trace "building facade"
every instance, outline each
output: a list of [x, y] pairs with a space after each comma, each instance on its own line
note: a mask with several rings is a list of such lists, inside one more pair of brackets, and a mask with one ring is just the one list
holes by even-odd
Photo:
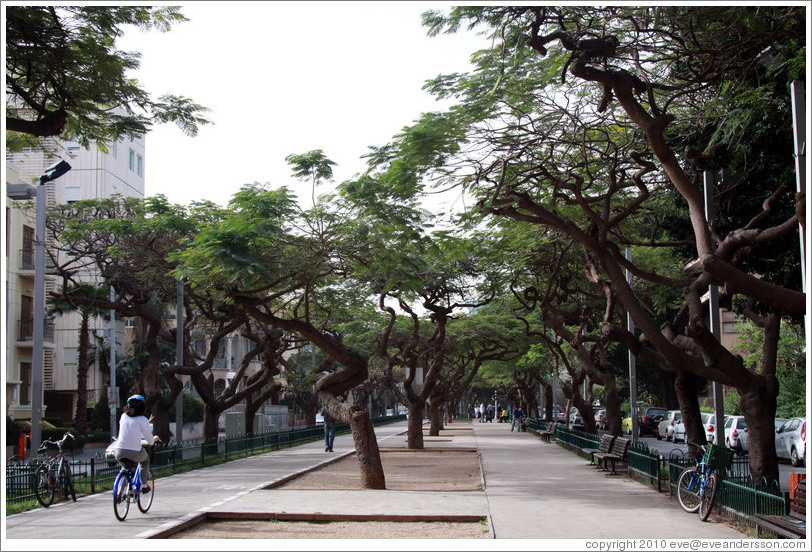
[[[71, 171], [46, 185], [48, 207], [80, 200], [107, 198], [116, 195], [127, 197], [145, 197], [145, 139], [133, 139], [123, 139], [113, 144], [105, 151], [97, 147], [83, 148], [76, 143], [49, 139], [45, 141], [45, 149], [51, 153], [38, 150], [6, 153], [6, 334], [5, 374], [6, 378], [6, 414], [17, 420], [31, 419], [31, 368], [33, 340], [34, 255], [36, 226], [34, 201], [12, 200], [12, 188], [17, 192], [28, 185], [33, 191], [45, 169], [61, 159], [71, 164]], [[80, 318], [77, 313], [51, 317], [46, 310], [46, 326], [44, 335], [43, 388], [43, 418], [70, 424], [76, 411], [77, 364]], [[88, 372], [88, 407], [92, 407], [106, 391], [106, 380], [100, 372], [98, 363], [93, 363]], [[109, 317], [91, 319], [90, 328], [94, 335], [104, 339], [109, 347], [111, 328]], [[123, 352], [126, 345], [124, 323], [119, 323], [114, 330], [117, 351]], [[46, 267], [46, 301], [55, 284]], [[82, 276], [88, 282], [98, 283], [95, 274], [89, 273]]]

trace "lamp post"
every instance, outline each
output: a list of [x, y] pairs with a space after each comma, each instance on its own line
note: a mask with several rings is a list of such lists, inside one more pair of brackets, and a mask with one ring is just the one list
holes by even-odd
[[34, 294], [32, 370], [31, 427], [31, 448], [32, 454], [39, 448], [41, 441], [41, 433], [40, 422], [42, 415], [44, 324], [45, 292], [45, 236], [46, 214], [46, 183], [56, 179], [68, 172], [72, 167], [66, 162], [62, 160], [47, 168], [40, 177], [36, 193], [36, 221]]

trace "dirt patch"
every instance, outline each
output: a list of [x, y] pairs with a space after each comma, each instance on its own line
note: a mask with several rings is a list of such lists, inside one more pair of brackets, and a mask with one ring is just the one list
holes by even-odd
[[[481, 489], [481, 480], [478, 455], [475, 451], [464, 450], [460, 451], [426, 449], [413, 451], [393, 449], [395, 450], [381, 450], [381, 460], [388, 490], [426, 491], [468, 491]], [[288, 490], [354, 490], [361, 489], [361, 479], [357, 460], [354, 454], [297, 477], [274, 488]]]
[[168, 538], [175, 539], [450, 539], [488, 539], [489, 535], [487, 524], [480, 522], [380, 522], [376, 521], [354, 522], [331, 521], [326, 522], [252, 521], [212, 521], [203, 523]]

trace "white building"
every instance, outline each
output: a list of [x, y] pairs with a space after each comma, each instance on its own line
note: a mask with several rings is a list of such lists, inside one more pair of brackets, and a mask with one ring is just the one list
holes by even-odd
[[[126, 197], [145, 197], [145, 140], [140, 138], [135, 140], [123, 139], [113, 144], [106, 152], [94, 147], [86, 150], [75, 143], [49, 139], [44, 141], [51, 154], [41, 151], [7, 152], [6, 159], [6, 264], [6, 349], [4, 370], [6, 382], [6, 414], [16, 419], [25, 420], [31, 418], [31, 371], [33, 332], [30, 321], [33, 315], [35, 208], [21, 209], [14, 207], [22, 202], [10, 200], [8, 185], [29, 185], [35, 188], [45, 169], [60, 159], [67, 161], [73, 167], [66, 175], [46, 184], [48, 205], [53, 206], [85, 199], [101, 199], [117, 194]], [[43, 418], [60, 418], [66, 425], [72, 422], [76, 409], [77, 365], [79, 314], [46, 318], [43, 371]], [[88, 373], [89, 408], [94, 405], [103, 390], [102, 376], [97, 365], [92, 365]], [[91, 320], [91, 332], [109, 338], [109, 318]], [[122, 352], [125, 345], [124, 328], [122, 323], [116, 330], [116, 349]], [[46, 268], [46, 295], [55, 285]], [[88, 281], [94, 280], [93, 274], [87, 274]]]

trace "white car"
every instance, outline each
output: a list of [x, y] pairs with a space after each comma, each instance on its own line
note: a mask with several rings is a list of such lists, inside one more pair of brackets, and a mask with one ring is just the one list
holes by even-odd
[[[673, 437], [673, 442], [687, 442], [684, 422], [681, 420], [674, 424]], [[708, 413], [701, 413], [701, 422], [705, 430], [706, 438], [709, 443], [712, 436], [712, 428], [710, 436], [708, 433], [709, 420], [714, 416]]]
[[788, 420], [777, 430], [775, 440], [776, 452], [779, 459], [789, 459], [792, 465], [796, 467], [805, 465], [805, 454], [806, 420], [802, 417], [795, 417]]
[[665, 438], [669, 442], [673, 437], [674, 425], [681, 420], [681, 412], [678, 410], [669, 410], [666, 414], [662, 421], [659, 422], [656, 436], [658, 440]]
[[748, 450], [748, 435], [747, 424], [743, 416], [727, 416], [725, 422], [724, 431], [725, 429], [725, 446], [734, 449], [738, 454], [742, 454]]
[[674, 424], [672, 436], [672, 439], [674, 443], [680, 442], [684, 442], [686, 440], [685, 427], [682, 419]]
[[[716, 418], [715, 414], [703, 414], [703, 424], [705, 428], [706, 439], [708, 443], [715, 443], [715, 435], [717, 426], [716, 422]], [[704, 417], [707, 416], [707, 419]]]

